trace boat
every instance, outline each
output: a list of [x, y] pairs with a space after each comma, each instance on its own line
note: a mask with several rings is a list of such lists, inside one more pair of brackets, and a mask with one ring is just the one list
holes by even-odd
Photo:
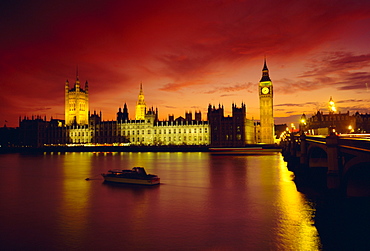
[[108, 173], [103, 173], [101, 174], [104, 179], [105, 182], [119, 183], [128, 184], [149, 185], [156, 185], [160, 184], [160, 178], [156, 175], [151, 174], [147, 174], [144, 168], [142, 167], [133, 167], [132, 170], [109, 170]]

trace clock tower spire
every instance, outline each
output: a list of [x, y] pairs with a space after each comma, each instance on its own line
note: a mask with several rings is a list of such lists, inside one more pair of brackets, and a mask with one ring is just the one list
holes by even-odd
[[269, 72], [265, 57], [264, 61], [264, 65], [262, 71], [262, 77], [259, 83], [259, 88], [260, 110], [260, 143], [274, 144], [274, 129], [273, 106], [273, 87], [272, 82], [269, 76]]
[[140, 90], [137, 103], [136, 106], [136, 112], [135, 116], [136, 120], [143, 120], [145, 119], [146, 109], [146, 104], [144, 100], [144, 96], [142, 86], [142, 82], [140, 85]]
[[260, 81], [261, 82], [270, 81], [271, 83], [271, 80], [269, 76], [269, 72], [266, 61], [266, 57], [264, 60], [264, 66], [262, 72], [262, 77]]

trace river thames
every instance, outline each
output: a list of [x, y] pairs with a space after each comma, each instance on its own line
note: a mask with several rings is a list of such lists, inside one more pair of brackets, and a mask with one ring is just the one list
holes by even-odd
[[[329, 219], [331, 214], [330, 209], [322, 209], [324, 216], [318, 217], [320, 199], [310, 197], [298, 191], [293, 179], [293, 173], [288, 170], [280, 154], [240, 156], [217, 156], [206, 152], [144, 153], [75, 153], [14, 154], [0, 154], [0, 211], [0, 250], [7, 250], [347, 250], [350, 246], [359, 251], [366, 246], [367, 240], [362, 239], [361, 232], [349, 237], [345, 234], [338, 239], [336, 228], [348, 229], [346, 220]], [[149, 174], [157, 174], [161, 179], [161, 185], [153, 187], [145, 187], [134, 185], [113, 185], [104, 183], [100, 174], [111, 169], [130, 169], [135, 166], [143, 166]], [[366, 228], [368, 216], [349, 221], [361, 225], [349, 226], [357, 229]]]

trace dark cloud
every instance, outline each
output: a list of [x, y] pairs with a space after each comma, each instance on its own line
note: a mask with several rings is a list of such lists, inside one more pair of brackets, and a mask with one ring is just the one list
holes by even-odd
[[[232, 78], [237, 69], [244, 68], [246, 63], [261, 57], [265, 54], [272, 55], [277, 59], [304, 56], [337, 38], [350, 29], [356, 21], [370, 19], [370, 2], [361, 0], [355, 1], [293, 1], [289, 0], [247, 1], [175, 1], [165, 0], [151, 1], [147, 0], [127, 1], [112, 0], [102, 1], [77, 0], [73, 1], [0, 1], [0, 28], [3, 34], [0, 40], [0, 66], [1, 86], [0, 99], [11, 98], [12, 106], [5, 106], [0, 114], [8, 117], [10, 108], [22, 107], [27, 103], [33, 103], [37, 107], [53, 107], [48, 113], [63, 114], [63, 98], [64, 82], [67, 78], [73, 84], [75, 67], [79, 66], [81, 78], [90, 82], [92, 107], [104, 107], [121, 99], [132, 89], [136, 90], [140, 81], [155, 85], [156, 89], [169, 92], [181, 92], [191, 96], [195, 88], [207, 86], [201, 90], [209, 89], [208, 94], [232, 95], [239, 90], [254, 94], [256, 87], [251, 84], [230, 84], [214, 89], [212, 81], [218, 78], [218, 74], [223, 74], [223, 79]], [[297, 79], [282, 78], [273, 82], [278, 84], [275, 90], [281, 93], [291, 93], [322, 88], [322, 83], [332, 83], [340, 90], [362, 90], [365, 83], [369, 83], [369, 75], [365, 69], [369, 64], [370, 53], [357, 54], [342, 51], [324, 55], [311, 61], [307, 70]], [[14, 113], [23, 113], [23, 110], [13, 110]]]
[[[304, 79], [306, 82], [305, 86], [309, 86], [314, 89], [325, 87], [329, 84], [339, 90], [362, 90], [367, 91], [368, 89], [366, 83], [370, 82], [370, 73], [363, 70], [369, 68], [370, 64], [370, 54], [355, 55], [354, 53], [350, 52], [337, 51], [335, 52], [326, 53], [318, 59], [312, 60], [306, 67], [311, 68], [311, 69], [301, 74], [298, 78]], [[311, 82], [305, 79], [311, 79]]]
[[317, 102], [307, 102], [303, 103], [288, 103], [278, 104], [274, 104], [275, 107], [283, 106], [290, 107], [298, 107], [313, 106], [317, 106], [320, 104]]
[[285, 94], [290, 94], [302, 91], [311, 91], [323, 88], [324, 87], [322, 83], [323, 82], [321, 82], [317, 80], [312, 81], [304, 79], [291, 79], [286, 78], [275, 81], [274, 80], [275, 86], [274, 90], [280, 93]]
[[357, 102], [355, 103], [359, 102], [361, 103], [364, 102], [370, 102], [370, 100], [364, 100], [360, 99], [362, 100], [353, 99], [349, 99], [347, 100], [340, 100], [335, 102], [336, 104], [343, 103], [353, 103]]

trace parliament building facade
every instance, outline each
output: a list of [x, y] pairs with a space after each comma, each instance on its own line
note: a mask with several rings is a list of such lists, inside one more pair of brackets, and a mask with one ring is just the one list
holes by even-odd
[[185, 145], [223, 147], [242, 147], [249, 144], [261, 143], [274, 144], [273, 99], [272, 85], [265, 60], [262, 72], [262, 78], [259, 85], [261, 124], [247, 119], [246, 106], [243, 102], [239, 108], [236, 104], [232, 104], [232, 116], [224, 117], [224, 107], [220, 105], [217, 107], [210, 105], [205, 120], [200, 111], [196, 111], [193, 116], [192, 112], [186, 112], [184, 117], [175, 118], [171, 114], [166, 121], [158, 121], [158, 109], [146, 106], [142, 84], [141, 84], [135, 111], [135, 119], [130, 119], [128, 108], [126, 103], [118, 109], [116, 121], [103, 121], [101, 112], [90, 113], [88, 82], [83, 87], [80, 83], [78, 73], [73, 87], [67, 80], [65, 84], [65, 120], [52, 119], [48, 121], [40, 116], [29, 118], [25, 117], [19, 121], [19, 143], [23, 146], [40, 147], [50, 145], [103, 145], [124, 146], [128, 145], [137, 146]]

